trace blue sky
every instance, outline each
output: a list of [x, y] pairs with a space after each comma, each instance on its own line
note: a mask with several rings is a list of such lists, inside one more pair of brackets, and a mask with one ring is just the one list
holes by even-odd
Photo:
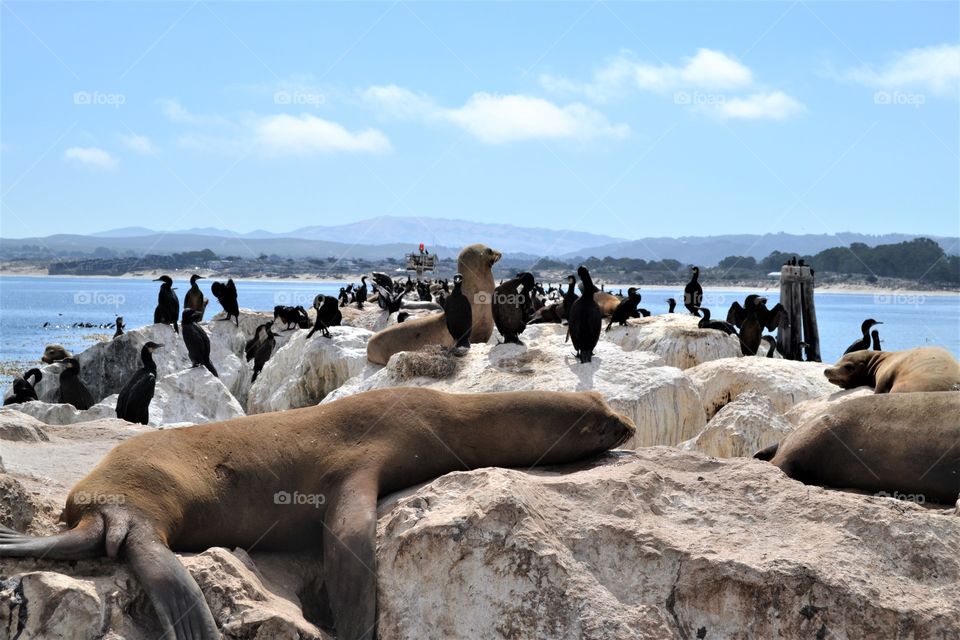
[[307, 225], [344, 223], [378, 215], [420, 215], [592, 231], [626, 238], [786, 231], [794, 233], [867, 232], [960, 233], [960, 103], [960, 16], [957, 2], [581, 3], [389, 3], [339, 4], [211, 2], [1, 3], [2, 24], [2, 207], [0, 234], [7, 237], [90, 232], [131, 225], [171, 230], [197, 226], [284, 231]]

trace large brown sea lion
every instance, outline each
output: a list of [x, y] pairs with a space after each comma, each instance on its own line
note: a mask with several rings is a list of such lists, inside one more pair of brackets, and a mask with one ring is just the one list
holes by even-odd
[[70, 492], [64, 513], [69, 530], [51, 537], [30, 537], [0, 527], [0, 555], [76, 559], [101, 555], [125, 557], [153, 603], [168, 639], [211, 640], [219, 637], [215, 621], [195, 581], [170, 550], [196, 551], [215, 546], [284, 550], [322, 546], [325, 585], [339, 640], [376, 637], [376, 573], [375, 534], [377, 497], [453, 471], [492, 466], [521, 467], [567, 463], [604, 452], [625, 442], [636, 431], [629, 419], [614, 412], [598, 393], [524, 392], [480, 394], [450, 394], [422, 388], [393, 388], [367, 392], [324, 405], [140, 435], [118, 445]]
[[824, 374], [830, 382], [846, 389], [862, 386], [874, 387], [876, 393], [893, 393], [927, 391], [948, 391], [960, 383], [960, 363], [947, 351], [938, 347], [923, 347], [902, 351], [876, 351], [864, 350], [852, 352], [844, 356], [832, 367], [825, 369]]
[[955, 503], [960, 493], [960, 426], [960, 393], [947, 391], [875, 395], [856, 398], [840, 403], [828, 413], [810, 419], [780, 442], [757, 453], [754, 457], [770, 461], [790, 477], [805, 483], [888, 494], [892, 496], [908, 496], [920, 502], [932, 501], [947, 504]]
[[[472, 320], [471, 343], [488, 342], [494, 328], [492, 309], [492, 299], [495, 285], [491, 267], [501, 258], [501, 253], [482, 244], [474, 244], [463, 248], [458, 257], [458, 271], [463, 277], [462, 291], [472, 305]], [[397, 352], [416, 350], [428, 345], [453, 346], [454, 342], [447, 329], [443, 314], [439, 313], [394, 325], [382, 330], [370, 338], [367, 347], [367, 357], [370, 362], [385, 365], [391, 356]]]

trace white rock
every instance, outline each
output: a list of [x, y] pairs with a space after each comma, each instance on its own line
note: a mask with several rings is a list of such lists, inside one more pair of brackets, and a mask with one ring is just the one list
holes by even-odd
[[661, 356], [643, 351], [624, 351], [612, 343], [600, 341], [591, 364], [581, 364], [575, 359], [570, 343], [564, 343], [565, 329], [555, 329], [548, 325], [533, 325], [521, 337], [526, 345], [502, 344], [474, 344], [464, 356], [456, 359], [456, 372], [447, 379], [420, 377], [401, 379], [395, 374], [398, 364], [394, 359], [406, 357], [403, 353], [395, 354], [386, 367], [367, 365], [360, 374], [329, 395], [324, 402], [373, 389], [397, 386], [425, 386], [449, 392], [487, 392], [529, 390], [570, 391], [597, 390], [619, 411], [630, 417], [637, 426], [637, 436], [627, 447], [677, 443], [695, 436], [706, 423], [697, 392], [691, 383], [679, 369], [664, 366]]
[[960, 606], [955, 593], [960, 573], [960, 519], [911, 504], [803, 486], [770, 465], [750, 459], [715, 460], [669, 448], [649, 448], [620, 456], [591, 469], [565, 474], [488, 469], [446, 475], [393, 504], [382, 504], [379, 522], [379, 638], [537, 638], [602, 640], [628, 638], [890, 638], [892, 630], [909, 629], [908, 637], [955, 637], [960, 635]]
[[707, 418], [712, 418], [718, 410], [746, 390], [756, 390], [769, 398], [778, 413], [783, 414], [799, 402], [831, 393], [837, 389], [827, 381], [823, 374], [826, 365], [821, 363], [803, 362], [780, 359], [750, 357], [746, 358], [726, 358], [705, 363], [689, 369], [685, 372], [699, 390]]
[[700, 451], [708, 455], [724, 458], [735, 457], [750, 457], [760, 449], [780, 441], [793, 430], [793, 425], [780, 414], [766, 396], [756, 391], [745, 391], [717, 412], [699, 435], [681, 445], [683, 449]]
[[270, 360], [266, 364], [250, 390], [247, 407], [250, 414], [297, 408], [317, 404], [328, 394], [362, 371], [366, 363], [366, 344], [372, 332], [356, 327], [342, 326], [331, 328], [332, 337], [328, 339], [317, 333], [308, 340], [306, 331], [297, 331], [286, 345], [276, 350]]
[[0, 440], [19, 442], [40, 442], [49, 440], [44, 430], [45, 424], [34, 417], [22, 411], [24, 404], [0, 408]]
[[18, 410], [34, 417], [46, 424], [55, 425], [64, 425], [108, 418], [116, 418], [115, 408], [116, 404], [116, 395], [107, 398], [93, 406], [88, 410], [79, 410], [69, 404], [34, 401], [18, 405]]
[[[152, 640], [161, 637], [161, 630], [152, 610], [137, 603], [146, 602], [146, 595], [125, 565], [104, 560], [87, 560], [74, 563], [62, 573], [29, 571], [30, 560], [5, 562], [0, 589], [0, 608], [8, 613], [0, 623], [0, 636], [7, 638], [39, 639], [43, 638]], [[321, 559], [308, 555], [279, 557], [275, 554], [257, 554], [258, 565], [244, 550], [230, 551], [215, 547], [195, 555], [178, 556], [199, 585], [224, 636], [233, 640], [330, 640], [329, 636], [304, 618], [297, 591], [309, 591], [309, 580], [318, 577]]]
[[188, 368], [161, 378], [157, 381], [154, 397], [150, 404], [149, 421], [151, 425], [168, 425], [176, 423], [190, 423], [194, 424], [226, 420], [244, 416], [244, 412], [238, 401], [232, 396], [221, 380], [213, 376], [204, 366]]
[[603, 338], [617, 344], [627, 351], [640, 350], [653, 352], [662, 356], [667, 364], [684, 370], [702, 363], [723, 358], [740, 357], [741, 351], [738, 338], [719, 331], [708, 329], [700, 329], [697, 325], [700, 318], [686, 314], [673, 313], [629, 320], [627, 325], [623, 327], [615, 325], [609, 331], [602, 334]]
[[874, 390], [869, 387], [858, 387], [850, 390], [837, 390], [832, 393], [798, 403], [785, 414], [785, 418], [794, 426], [798, 426], [822, 413], [833, 409], [837, 405], [854, 398], [874, 395]]

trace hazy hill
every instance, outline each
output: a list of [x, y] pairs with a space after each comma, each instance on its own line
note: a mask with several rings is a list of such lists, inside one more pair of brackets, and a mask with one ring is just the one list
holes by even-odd
[[[917, 238], [914, 234], [869, 235], [856, 233], [801, 235], [781, 233], [759, 235], [747, 234], [700, 237], [621, 239], [598, 234], [446, 219], [384, 216], [341, 225], [313, 225], [283, 233], [256, 231], [240, 234], [217, 228], [198, 228], [180, 231], [162, 232], [141, 227], [129, 227], [86, 235], [59, 234], [42, 238], [0, 239], [0, 258], [31, 256], [73, 258], [93, 254], [162, 254], [209, 249], [221, 256], [233, 255], [248, 258], [262, 254], [297, 257], [363, 259], [400, 258], [423, 241], [430, 251], [444, 257], [456, 255], [462, 246], [481, 241], [511, 257], [547, 256], [575, 262], [578, 257], [605, 257], [656, 260], [669, 258], [710, 267], [731, 254], [762, 259], [775, 250], [811, 256], [825, 249], [861, 242], [870, 246], [896, 243]], [[960, 254], [960, 238], [935, 238], [948, 254]]]
[[[685, 263], [711, 266], [728, 256], [746, 256], [761, 259], [776, 251], [806, 255], [813, 255], [824, 250], [857, 242], [872, 246], [908, 241], [921, 236], [914, 234], [893, 234], [873, 235], [854, 233], [822, 234], [808, 234], [802, 235], [778, 233], [759, 235], [748, 234], [698, 237], [691, 236], [676, 238], [647, 238], [588, 247], [561, 256], [569, 261], [578, 257], [605, 257], [656, 260], [671, 258]], [[948, 254], [960, 254], [960, 239], [926, 236], [937, 241]]]

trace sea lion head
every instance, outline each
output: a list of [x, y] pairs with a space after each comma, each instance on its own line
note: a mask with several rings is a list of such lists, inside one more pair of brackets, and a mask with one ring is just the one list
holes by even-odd
[[539, 407], [538, 415], [525, 422], [529, 428], [523, 436], [529, 440], [540, 440], [539, 445], [548, 452], [540, 463], [549, 464], [586, 455], [596, 455], [622, 445], [635, 435], [637, 429], [631, 419], [613, 410], [600, 394], [594, 391], [562, 394], [570, 398], [559, 398], [548, 408]]
[[62, 345], [56, 344], [52, 344], [47, 346], [41, 359], [45, 363], [49, 364], [63, 360], [71, 356], [70, 352], [65, 349]]
[[460, 267], [461, 274], [467, 271], [482, 274], [489, 271], [495, 263], [501, 259], [502, 253], [491, 248], [483, 244], [475, 244], [466, 246], [462, 249], [458, 256], [458, 264], [465, 265], [470, 269], [465, 269], [461, 266]]
[[824, 374], [828, 381], [844, 389], [849, 389], [861, 386], [873, 386], [873, 381], [870, 374], [870, 365], [877, 353], [869, 350], [861, 350], [844, 355], [835, 365], [824, 370]]

